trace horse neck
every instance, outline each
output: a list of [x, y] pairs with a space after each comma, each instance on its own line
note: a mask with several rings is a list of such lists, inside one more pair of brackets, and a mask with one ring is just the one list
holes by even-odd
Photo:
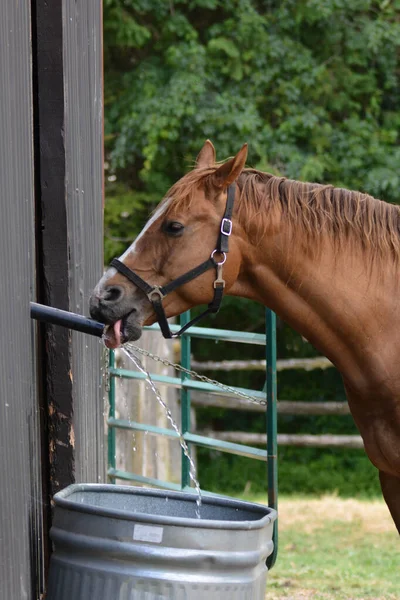
[[[281, 219], [281, 226], [268, 235], [268, 230], [257, 245], [248, 240], [243, 245], [243, 267], [236, 286], [231, 290], [231, 294], [250, 297], [272, 309], [286, 322], [307, 339], [321, 352], [329, 357], [351, 384], [364, 379], [369, 362], [377, 369], [377, 359], [372, 340], [376, 340], [375, 349], [382, 338], [382, 322], [390, 323], [394, 312], [389, 302], [381, 298], [381, 269], [373, 267], [363, 254], [360, 246], [352, 248], [350, 244], [336, 247], [327, 235], [324, 239], [314, 240], [319, 252], [313, 252], [312, 240], [306, 243], [285, 228], [285, 222]], [[397, 284], [398, 278], [390, 277], [390, 284], [398, 293]], [[370, 362], [368, 353], [371, 348]]]

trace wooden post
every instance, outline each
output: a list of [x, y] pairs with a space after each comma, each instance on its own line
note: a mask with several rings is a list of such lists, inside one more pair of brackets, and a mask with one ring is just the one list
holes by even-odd
[[[175, 440], [171, 440], [159, 435], [155, 436], [137, 432], [119, 430], [117, 436], [117, 469], [165, 481], [180, 483], [181, 473], [181, 452], [179, 442]], [[122, 379], [116, 382], [116, 406], [117, 418], [129, 420], [160, 427], [171, 427], [163, 408], [157, 401], [152, 391], [147, 389], [146, 382], [126, 379]], [[144, 331], [140, 341], [140, 345], [154, 354], [173, 360], [173, 344], [163, 338], [159, 332], [153, 331]], [[167, 385], [156, 385], [179, 427], [180, 417], [180, 410], [177, 390], [173, 389]], [[144, 367], [152, 373], [173, 376], [173, 369], [148, 359], [140, 357]], [[134, 370], [134, 365], [123, 352], [117, 351], [117, 357], [118, 367]]]
[[[82, 0], [33, 0], [34, 42], [35, 159], [37, 175], [36, 200], [38, 227], [38, 301], [54, 307], [87, 314], [90, 291], [102, 271], [102, 191], [103, 171], [102, 136], [102, 29], [100, 0], [89, 2]], [[97, 481], [103, 479], [104, 470], [100, 368], [100, 346], [98, 340], [55, 326], [46, 326], [42, 343], [43, 388], [48, 414], [50, 495], [74, 481]]]

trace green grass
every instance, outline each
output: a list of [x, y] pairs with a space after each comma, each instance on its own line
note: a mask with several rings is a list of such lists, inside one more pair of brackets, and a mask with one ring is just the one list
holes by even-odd
[[[268, 577], [266, 600], [299, 600], [311, 598], [315, 600], [398, 600], [400, 596], [400, 540], [384, 503], [380, 500], [366, 501], [327, 496], [319, 498], [292, 497], [280, 498], [279, 513], [279, 550], [277, 562]], [[252, 497], [253, 501], [265, 503], [265, 497]]]

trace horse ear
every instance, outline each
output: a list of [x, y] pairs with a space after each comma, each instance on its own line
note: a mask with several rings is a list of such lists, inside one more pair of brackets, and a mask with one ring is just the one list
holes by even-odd
[[206, 168], [214, 166], [216, 161], [216, 152], [214, 147], [211, 141], [207, 139], [197, 157], [196, 162], [196, 168]]
[[217, 188], [227, 187], [237, 179], [245, 166], [248, 150], [248, 146], [246, 142], [242, 147], [235, 157], [229, 160], [218, 168], [213, 175], [213, 181]]

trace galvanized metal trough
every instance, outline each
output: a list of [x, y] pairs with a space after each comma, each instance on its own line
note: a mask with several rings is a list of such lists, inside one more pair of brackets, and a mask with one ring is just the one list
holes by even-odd
[[98, 484], [76, 484], [68, 487], [54, 496], [55, 510], [51, 535], [55, 548], [51, 560], [47, 600], [224, 600], [264, 600], [267, 574], [266, 560], [273, 550], [272, 534], [276, 511], [264, 506], [218, 496], [203, 496], [199, 519], [196, 515], [196, 496], [192, 493]]

